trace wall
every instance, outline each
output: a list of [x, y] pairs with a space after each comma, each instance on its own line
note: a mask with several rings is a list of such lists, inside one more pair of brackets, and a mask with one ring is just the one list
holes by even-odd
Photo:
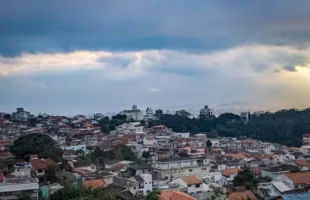
[[64, 148], [67, 150], [75, 150], [75, 151], [80, 149], [86, 151], [86, 145], [75, 145], [73, 146], [68, 146]]
[[144, 179], [144, 185], [143, 192], [143, 196], [147, 196], [147, 194], [151, 192], [153, 187], [152, 180], [152, 175], [150, 174], [143, 174], [139, 175]]

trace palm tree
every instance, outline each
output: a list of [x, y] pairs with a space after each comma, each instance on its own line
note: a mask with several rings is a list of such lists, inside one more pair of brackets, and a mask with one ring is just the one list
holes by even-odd
[[158, 190], [154, 190], [148, 194], [146, 198], [146, 200], [159, 200], [160, 196], [160, 191]]

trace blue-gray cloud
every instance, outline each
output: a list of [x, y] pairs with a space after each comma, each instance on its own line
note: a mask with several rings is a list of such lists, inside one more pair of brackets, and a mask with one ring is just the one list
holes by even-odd
[[105, 49], [123, 50], [142, 49], [178, 49], [196, 51], [202, 51], [226, 48], [243, 44], [256, 43], [283, 45], [302, 45], [309, 42], [310, 22], [309, 1], [294, 1], [286, 0], [264, 1], [256, 0], [252, 1], [238, 0], [234, 1], [228, 0], [220, 1], [196, 0], [198, 1], [176, 0], [169, 1], [161, 0], [150, 1], [138, 0], [125, 1], [119, 0], [108, 1], [96, 0], [91, 1], [79, 0], [70, 0], [64, 1], [56, 0], [50, 1], [30, 0], [24, 1], [13, 0], [9, 1], [0, 1], [0, 55], [17, 55], [23, 52], [70, 51], [80, 49], [92, 50]]

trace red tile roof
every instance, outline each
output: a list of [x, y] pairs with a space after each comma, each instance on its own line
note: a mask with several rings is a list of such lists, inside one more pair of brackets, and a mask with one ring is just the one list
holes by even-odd
[[83, 186], [84, 184], [84, 187], [98, 188], [101, 187], [107, 187], [107, 186], [103, 180], [101, 179], [95, 179], [91, 180], [88, 180], [84, 181]]
[[48, 165], [49, 165], [54, 162], [49, 158], [47, 159], [30, 159], [29, 161], [31, 165], [34, 170], [47, 169]]
[[310, 171], [306, 171], [306, 172], [288, 173], [285, 174], [288, 178], [292, 180], [294, 184], [301, 184], [310, 185]]
[[310, 162], [306, 160], [294, 160], [294, 162], [297, 166], [302, 167], [310, 167]]
[[242, 171], [238, 168], [232, 168], [230, 169], [226, 169], [222, 171], [222, 174], [225, 176], [236, 174], [240, 171]]
[[246, 199], [253, 200], [257, 200], [257, 199], [253, 193], [249, 190], [248, 191], [242, 192], [234, 192], [229, 195], [228, 199], [231, 200], [246, 200], [244, 199], [248, 200]]
[[179, 191], [164, 191], [166, 192], [161, 192], [161, 194], [159, 200], [196, 200], [195, 198], [183, 192]]

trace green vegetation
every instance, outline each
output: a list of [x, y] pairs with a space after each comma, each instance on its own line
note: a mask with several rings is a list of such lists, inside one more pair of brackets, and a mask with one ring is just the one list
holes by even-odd
[[17, 200], [32, 200], [30, 193], [26, 192], [23, 192], [17, 195]]
[[274, 142], [290, 146], [300, 146], [302, 143], [302, 134], [309, 133], [310, 131], [310, 109], [302, 110], [290, 109], [292, 110], [284, 110], [273, 113], [266, 112], [258, 116], [251, 115], [247, 124], [237, 115], [230, 113], [221, 114], [217, 119], [216, 117], [208, 119], [199, 119], [195, 118], [191, 119], [183, 116], [166, 114], [161, 117], [158, 124], [162, 124], [170, 128], [176, 132], [189, 132], [193, 134], [201, 132], [207, 133], [209, 137], [225, 136], [236, 137], [245, 136], [265, 141]]
[[146, 200], [159, 200], [160, 196], [160, 191], [158, 190], [154, 190], [148, 194], [146, 198]]
[[115, 159], [124, 160], [135, 161], [136, 157], [135, 155], [129, 147], [125, 145], [121, 144], [116, 146], [111, 150], [109, 151], [104, 151], [98, 147], [97, 147], [91, 152], [89, 156], [93, 163], [97, 163], [98, 162], [103, 164], [105, 160], [111, 160]]
[[126, 116], [124, 115], [115, 115], [117, 116], [113, 116], [112, 119], [109, 119], [109, 117], [106, 117], [102, 119], [99, 121], [99, 125], [102, 129], [103, 132], [108, 132], [114, 130], [115, 130], [116, 126], [118, 126], [126, 122]]
[[244, 187], [245, 189], [253, 191], [257, 188], [257, 184], [259, 183], [259, 179], [253, 172], [246, 168], [242, 171], [238, 172], [238, 175], [234, 178], [233, 183], [235, 187], [240, 186]]
[[10, 147], [10, 151], [18, 158], [28, 160], [30, 155], [33, 154], [38, 154], [40, 158], [52, 158], [55, 162], [59, 162], [62, 155], [62, 150], [58, 147], [56, 143], [52, 138], [47, 135], [37, 134], [30, 134], [21, 137], [14, 141], [13, 145]]
[[58, 165], [54, 163], [53, 163], [49, 165], [46, 172], [46, 178], [49, 183], [54, 183], [58, 181], [59, 181], [57, 176], [56, 174], [59, 169]]
[[107, 190], [106, 188], [98, 188], [94, 189], [85, 187], [66, 187], [52, 194], [50, 200], [115, 200], [117, 199], [115, 195]]

